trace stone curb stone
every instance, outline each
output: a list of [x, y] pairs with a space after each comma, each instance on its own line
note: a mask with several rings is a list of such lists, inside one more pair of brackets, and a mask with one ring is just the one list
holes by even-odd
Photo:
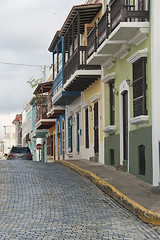
[[108, 195], [112, 197], [116, 200], [127, 209], [131, 211], [132, 213], [138, 217], [143, 221], [146, 223], [148, 223], [152, 224], [156, 226], [160, 226], [160, 214], [153, 212], [148, 210], [125, 195], [116, 189], [115, 187], [108, 183], [103, 180], [99, 177], [93, 173], [89, 171], [83, 169], [75, 165], [64, 160], [59, 160], [55, 162], [64, 165], [77, 172], [81, 175], [87, 178], [99, 188], [104, 192], [108, 194]]

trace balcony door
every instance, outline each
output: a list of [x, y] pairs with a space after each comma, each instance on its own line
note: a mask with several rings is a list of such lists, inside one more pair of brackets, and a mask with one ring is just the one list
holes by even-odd
[[99, 153], [99, 129], [98, 114], [98, 102], [94, 103], [94, 153], [97, 154]]

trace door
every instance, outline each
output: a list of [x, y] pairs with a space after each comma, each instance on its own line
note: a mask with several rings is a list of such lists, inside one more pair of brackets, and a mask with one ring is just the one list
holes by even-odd
[[128, 91], [125, 91], [123, 94], [123, 160], [128, 160]]
[[[60, 160], [60, 134], [58, 134], [58, 160]], [[60, 125], [58, 121], [58, 133], [60, 133]]]
[[70, 152], [71, 154], [72, 150], [72, 117], [69, 117], [68, 120], [68, 152]]
[[97, 101], [94, 105], [94, 152], [95, 154], [99, 153], [99, 129], [98, 124], [99, 126], [98, 119], [98, 103]]
[[65, 159], [65, 127], [64, 118], [62, 121], [62, 149], [63, 159]]
[[53, 158], [55, 162], [56, 159], [56, 138], [54, 133], [53, 138]]
[[53, 156], [53, 135], [50, 136], [51, 140], [51, 156]]
[[80, 139], [79, 126], [79, 113], [77, 113], [77, 151], [78, 155], [79, 153], [80, 145], [79, 147], [80, 143]]

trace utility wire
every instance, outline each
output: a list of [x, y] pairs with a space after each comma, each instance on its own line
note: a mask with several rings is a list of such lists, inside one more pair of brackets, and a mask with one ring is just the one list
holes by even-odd
[[[27, 64], [16, 63], [8, 62], [1, 62], [0, 60], [0, 64], [12, 65], [23, 66], [35, 67], [39, 67], [43, 68], [45, 66], [41, 65]], [[47, 66], [45, 67], [49, 67], [51, 66]]]

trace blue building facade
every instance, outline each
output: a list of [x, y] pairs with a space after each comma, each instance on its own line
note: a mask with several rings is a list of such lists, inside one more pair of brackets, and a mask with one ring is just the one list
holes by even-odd
[[52, 99], [52, 103], [57, 109], [58, 110], [59, 108], [59, 115], [56, 121], [56, 159], [65, 159], [66, 151], [66, 118], [65, 109], [67, 105], [68, 105], [81, 95], [81, 92], [77, 91], [66, 91], [63, 89], [64, 81], [64, 75], [65, 55], [66, 55], [65, 48], [64, 37], [60, 36], [60, 32], [58, 31], [55, 35], [49, 48], [49, 51], [53, 53], [53, 84]]

